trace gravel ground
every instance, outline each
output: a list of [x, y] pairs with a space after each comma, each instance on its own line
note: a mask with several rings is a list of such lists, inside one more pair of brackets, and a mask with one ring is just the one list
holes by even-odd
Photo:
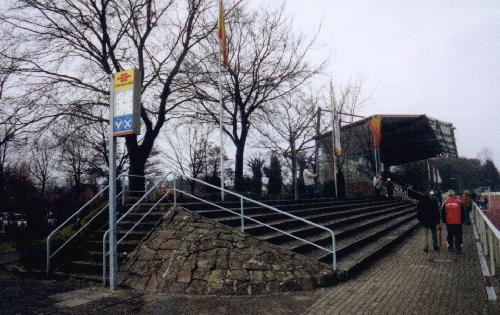
[[94, 284], [85, 283], [73, 280], [48, 280], [30, 275], [23, 275], [0, 269], [0, 314], [102, 314], [106, 313], [113, 314], [230, 314], [238, 313], [245, 314], [300, 314], [305, 312], [319, 296], [314, 292], [299, 292], [237, 297], [233, 296], [202, 296], [159, 294], [153, 295], [131, 290], [119, 290], [113, 293], [106, 289]]

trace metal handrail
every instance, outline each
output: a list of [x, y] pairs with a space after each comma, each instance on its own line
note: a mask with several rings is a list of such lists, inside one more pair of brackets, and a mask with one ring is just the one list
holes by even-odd
[[[157, 182], [135, 203], [130, 207], [128, 211], [124, 213], [121, 217], [117, 219], [116, 224], [120, 223], [126, 216], [139, 205], [141, 204], [143, 200], [147, 198], [147, 196], [161, 185], [166, 180], [168, 176], [172, 175], [172, 172], [169, 172], [161, 179]], [[106, 252], [106, 239], [109, 234], [110, 229], [108, 228], [103, 235], [102, 243], [103, 249], [102, 254], [103, 264], [103, 283], [105, 286], [106, 278], [106, 268], [107, 270], [106, 258], [110, 251]], [[167, 195], [170, 192], [166, 192], [138, 221], [129, 229], [121, 239], [116, 242], [116, 246], [141, 222]], [[174, 178], [174, 184], [175, 182], [175, 176]]]
[[[68, 243], [79, 233], [104, 211], [109, 205], [109, 203], [108, 203], [98, 211], [98, 213], [94, 215], [91, 219], [76, 232], [64, 243], [56, 250], [49, 256], [52, 257], [55, 255]], [[117, 195], [117, 198], [121, 195], [123, 191]]]
[[[244, 233], [244, 220], [247, 219], [276, 231], [279, 232], [332, 254], [332, 264], [333, 270], [337, 270], [335, 232], [329, 228], [325, 227], [303, 218], [294, 215], [231, 191], [210, 184], [198, 179], [182, 174], [175, 172], [171, 172], [166, 175], [152, 187], [124, 214], [117, 220], [117, 224], [120, 222], [152, 192], [159, 187], [162, 183], [166, 181], [168, 176], [174, 175], [173, 182], [173, 189], [166, 192], [117, 242], [117, 246], [159, 203], [173, 190], [174, 207], [177, 207], [177, 192], [184, 194], [193, 198], [229, 212], [235, 215], [240, 216], [241, 220], [241, 229]], [[332, 241], [332, 249], [329, 249], [267, 224], [244, 214], [244, 200], [297, 220], [301, 221], [307, 224], [326, 231], [331, 235]], [[176, 183], [177, 178], [176, 175], [202, 184], [215, 189], [221, 190], [240, 199], [240, 213], [231, 210], [178, 189]], [[107, 251], [106, 240], [109, 233], [109, 229], [103, 234], [102, 245], [102, 273], [103, 285], [106, 285], [106, 273], [107, 265], [106, 261], [109, 251]]]
[[[274, 230], [311, 245], [328, 252], [332, 254], [332, 262], [333, 270], [336, 270], [336, 256], [335, 235], [333, 230], [308, 220], [270, 206], [242, 195], [205, 182], [195, 178], [182, 174], [174, 173], [174, 184], [176, 180], [175, 175], [200, 183], [209, 187], [223, 191], [240, 199], [240, 213], [238, 213], [223, 207], [207, 201], [180, 190], [174, 185], [174, 196], [178, 191], [198, 200], [212, 205], [236, 215], [240, 216], [241, 220], [241, 229], [244, 233], [244, 219], [248, 219], [254, 222], [262, 225]], [[247, 201], [281, 214], [303, 222], [307, 224], [326, 231], [331, 234], [332, 240], [332, 250], [329, 249], [294, 235], [282, 230], [269, 225], [258, 220], [245, 215], [244, 212], [244, 205], [243, 200]], [[174, 197], [174, 207], [176, 206], [176, 200]]]
[[[50, 254], [50, 240], [54, 234], [64, 227], [69, 221], [79, 214], [84, 209], [90, 204], [94, 201], [109, 188], [109, 184], [102, 189], [92, 198], [82, 206], [74, 213], [69, 217], [61, 224], [48, 235], [46, 242], [46, 272], [48, 276], [50, 269], [50, 258], [54, 256]], [[61, 250], [59, 248], [57, 251]]]
[[[484, 249], [484, 255], [489, 256], [490, 264], [490, 273], [493, 277], [496, 273], [496, 262], [500, 257], [495, 256], [495, 248], [499, 248], [500, 244], [500, 232], [487, 216], [483, 212], [479, 206], [474, 202], [472, 202], [474, 211], [473, 210], [474, 225], [476, 228], [479, 235], [479, 239]], [[493, 238], [496, 238], [496, 246], [494, 246], [494, 242]]]
[[[48, 276], [50, 269], [50, 259], [54, 256], [79, 233], [95, 219], [99, 215], [108, 207], [109, 203], [105, 205], [102, 209], [83, 226], [76, 232], [64, 243], [51, 254], [50, 244], [51, 238], [67, 224], [71, 220], [76, 216], [80, 214], [85, 208], [93, 202], [100, 196], [109, 188], [109, 184], [103, 188], [92, 198], [88, 201], [69, 217], [61, 224], [56, 228], [47, 236], [46, 243], [46, 272]], [[145, 177], [141, 175], [137, 175], [123, 174], [118, 176], [116, 180], [118, 180], [124, 177]], [[124, 189], [116, 196], [118, 197], [123, 194], [125, 190]]]

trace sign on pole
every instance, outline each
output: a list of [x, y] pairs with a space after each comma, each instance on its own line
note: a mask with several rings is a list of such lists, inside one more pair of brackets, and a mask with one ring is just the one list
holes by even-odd
[[140, 134], [140, 115], [141, 97], [140, 71], [136, 69], [131, 69], [119, 72], [111, 76], [110, 97], [110, 111], [109, 120], [110, 124], [109, 159], [109, 257], [109, 272], [110, 286], [111, 290], [115, 290], [117, 283], [117, 250], [116, 227], [116, 155], [117, 137], [135, 135]]
[[130, 69], [129, 70], [121, 71], [114, 74], [114, 92], [113, 131], [113, 137], [136, 135], [140, 133], [140, 105], [141, 87], [140, 80], [141, 74], [139, 69]]

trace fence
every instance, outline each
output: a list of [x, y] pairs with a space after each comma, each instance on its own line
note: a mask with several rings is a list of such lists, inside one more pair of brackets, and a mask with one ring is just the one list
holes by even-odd
[[500, 232], [491, 221], [483, 212], [477, 204], [473, 202], [473, 216], [474, 224], [477, 230], [478, 234], [484, 253], [484, 255], [488, 258], [489, 264], [490, 273], [492, 276], [496, 274], [496, 270], [498, 266], [500, 258]]

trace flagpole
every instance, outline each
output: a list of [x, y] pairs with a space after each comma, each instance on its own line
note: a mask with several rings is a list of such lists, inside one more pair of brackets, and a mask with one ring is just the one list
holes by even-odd
[[[221, 189], [221, 201], [224, 201], [224, 171], [223, 148], [223, 125], [222, 127], [223, 119], [223, 111], [222, 88], [222, 54], [220, 50], [219, 56], [219, 67], [218, 72], [219, 70], [218, 77], [219, 83], [218, 87], [219, 93], [219, 124], [220, 158], [220, 175], [221, 181], [220, 185]], [[221, 46], [221, 40], [219, 37], [219, 47], [221, 51], [222, 44]]]
[[335, 190], [335, 197], [338, 197], [337, 178], [337, 174], [336, 155], [335, 150], [336, 146], [335, 133], [335, 114], [336, 108], [335, 99], [332, 80], [331, 79], [330, 84], [331, 99], [332, 111], [332, 146], [333, 168], [334, 184]]
[[[375, 175], [378, 175], [378, 161], [377, 156], [376, 139], [375, 134], [373, 134], [373, 139], [374, 143], [373, 147], [374, 155], [374, 161], [375, 171]], [[374, 115], [372, 118], [372, 122], [375, 118], [375, 117]], [[372, 123], [373, 125], [373, 122]]]

